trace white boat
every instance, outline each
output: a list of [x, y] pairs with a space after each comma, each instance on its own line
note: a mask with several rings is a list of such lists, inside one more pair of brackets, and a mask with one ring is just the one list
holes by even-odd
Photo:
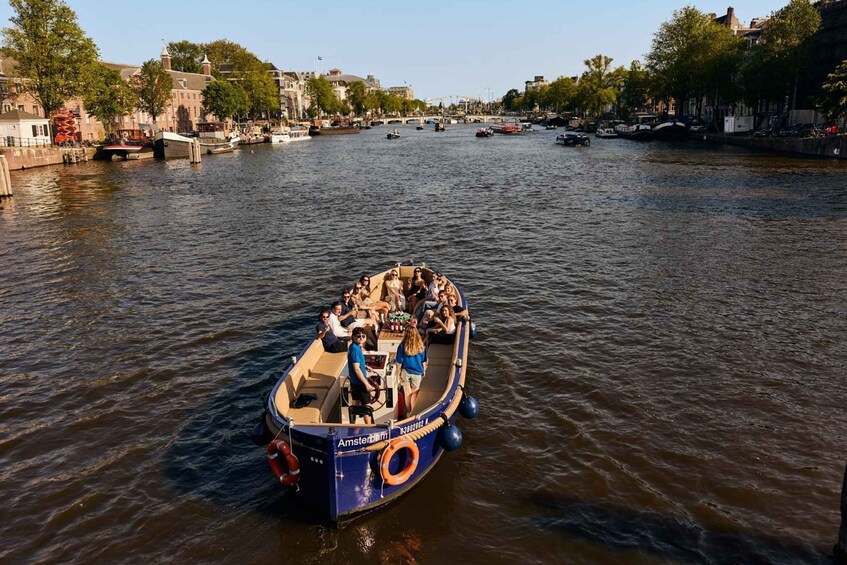
[[295, 141], [310, 140], [309, 130], [299, 126], [294, 128], [284, 128], [279, 132], [272, 132], [267, 139], [273, 144], [285, 144]]
[[310, 140], [309, 130], [300, 126], [296, 126], [288, 131], [290, 141], [299, 141]]
[[618, 138], [619, 136], [617, 132], [612, 128], [598, 128], [595, 133], [595, 137], [600, 138]]
[[272, 132], [269, 137], [270, 143], [275, 144], [282, 144], [291, 142], [291, 138], [288, 132]]

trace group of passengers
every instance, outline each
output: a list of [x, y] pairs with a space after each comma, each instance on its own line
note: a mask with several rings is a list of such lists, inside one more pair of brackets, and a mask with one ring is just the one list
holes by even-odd
[[[404, 330], [402, 340], [397, 351], [395, 361], [404, 394], [404, 417], [411, 414], [427, 364], [427, 345], [434, 343], [452, 343], [455, 337], [457, 316], [464, 316], [464, 308], [458, 306], [458, 299], [444, 276], [432, 272], [432, 281], [427, 285], [420, 268], [416, 267], [411, 278], [404, 285], [395, 269], [388, 272], [383, 283], [385, 300], [373, 300], [370, 276], [364, 275], [351, 287], [344, 289], [341, 297], [328, 308], [322, 309], [316, 331], [318, 338], [322, 340], [326, 352], [347, 352], [352, 400], [354, 404], [368, 405], [374, 388], [368, 379], [363, 350], [376, 350], [378, 345], [377, 335], [380, 322], [384, 321], [390, 312], [408, 312], [414, 315]], [[372, 423], [371, 416], [365, 416], [365, 423]]]

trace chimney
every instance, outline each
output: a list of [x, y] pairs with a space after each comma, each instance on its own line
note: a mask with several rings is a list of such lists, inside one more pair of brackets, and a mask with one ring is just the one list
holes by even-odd
[[211, 74], [211, 64], [206, 55], [204, 53], [204, 58], [202, 62], [201, 61], [202, 74], [208, 76], [212, 75]]
[[161, 56], [161, 63], [164, 69], [170, 71], [171, 69], [171, 58], [169, 53], [166, 47], [164, 47]]
[[730, 6], [727, 10], [726, 25], [726, 26], [733, 30], [734, 8]]

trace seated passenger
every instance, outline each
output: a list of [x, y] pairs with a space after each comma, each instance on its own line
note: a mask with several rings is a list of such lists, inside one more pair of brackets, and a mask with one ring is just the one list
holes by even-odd
[[432, 326], [434, 324], [433, 319], [435, 316], [435, 310], [426, 310], [417, 325], [418, 332], [422, 337], [426, 337], [428, 331]]
[[390, 306], [387, 302], [381, 301], [375, 301], [370, 298], [372, 290], [370, 287], [370, 278], [366, 275], [362, 275], [360, 282], [361, 287], [356, 304], [361, 309], [370, 309], [384, 317], [390, 312]]
[[[371, 394], [374, 388], [369, 381], [367, 375], [367, 368], [362, 346], [366, 337], [364, 330], [361, 328], [355, 328], [352, 335], [353, 341], [347, 353], [349, 382], [350, 387], [351, 401], [352, 405], [368, 405], [371, 401]], [[365, 424], [373, 424], [373, 419], [371, 415], [367, 414], [363, 416]]]
[[405, 311], [406, 303], [406, 299], [402, 291], [402, 283], [396, 270], [392, 270], [387, 275], [384, 283], [385, 289], [385, 295], [391, 311], [396, 311], [401, 312]]
[[462, 318], [467, 317], [464, 307], [458, 306], [458, 298], [453, 294], [448, 294], [446, 302], [453, 312], [456, 318]]
[[433, 318], [433, 323], [431, 327], [426, 330], [426, 340], [427, 344], [432, 343], [451, 343], [455, 337], [456, 325], [454, 314], [449, 306], [443, 305], [440, 309], [438, 315]]
[[322, 341], [325, 351], [333, 353], [337, 353], [347, 351], [348, 342], [340, 340], [333, 332], [329, 324], [330, 310], [324, 307], [319, 314], [319, 322], [316, 327], [317, 337]]
[[408, 312], [414, 313], [417, 303], [425, 298], [427, 291], [427, 285], [422, 276], [422, 268], [416, 267], [413, 275], [408, 282], [405, 294], [407, 302]]
[[397, 350], [395, 361], [397, 367], [395, 372], [399, 377], [404, 392], [404, 411], [403, 418], [408, 417], [412, 412], [419, 392], [421, 381], [425, 373], [427, 362], [427, 351], [413, 323], [406, 326], [402, 340]]
[[343, 290], [340, 301], [342, 305], [342, 314], [338, 317], [343, 327], [348, 328], [356, 321], [357, 317], [358, 311], [352, 297], [353, 292], [352, 289], [347, 288]]
[[367, 346], [368, 350], [376, 350], [378, 341], [375, 329], [375, 323], [371, 320], [361, 319], [357, 319], [347, 328], [343, 327], [339, 319], [342, 314], [342, 306], [341, 302], [336, 302], [332, 305], [328, 321], [330, 329], [336, 337], [342, 340], [346, 339], [349, 340], [353, 332], [357, 329], [361, 329], [366, 335], [368, 339]]

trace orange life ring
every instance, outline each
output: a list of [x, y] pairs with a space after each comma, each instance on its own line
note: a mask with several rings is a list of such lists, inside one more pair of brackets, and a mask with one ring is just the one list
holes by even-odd
[[[409, 439], [405, 436], [401, 436], [391, 441], [381, 454], [380, 463], [380, 471], [382, 479], [386, 484], [394, 486], [403, 484], [410, 478], [418, 466], [419, 456], [419, 450], [415, 442]], [[396, 474], [392, 474], [389, 470], [389, 464], [394, 454], [402, 449], [408, 449], [410, 453], [406, 466]]]
[[268, 461], [272, 471], [279, 481], [286, 487], [292, 486], [298, 482], [300, 477], [300, 467], [298, 458], [293, 453], [290, 445], [287, 441], [280, 439], [272, 440], [268, 445], [267, 450]]

